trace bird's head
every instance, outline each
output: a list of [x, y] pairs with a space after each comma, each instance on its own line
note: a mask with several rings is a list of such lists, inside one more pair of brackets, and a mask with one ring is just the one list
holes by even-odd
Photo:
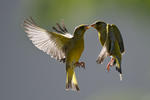
[[90, 28], [90, 26], [88, 25], [87, 25], [84, 24], [80, 25], [75, 28], [74, 34], [75, 38], [76, 36], [79, 37], [83, 36], [86, 30]]
[[95, 22], [91, 25], [90, 26], [98, 30], [102, 30], [102, 29], [106, 28], [107, 24], [105, 22], [101, 21], [97, 21]]

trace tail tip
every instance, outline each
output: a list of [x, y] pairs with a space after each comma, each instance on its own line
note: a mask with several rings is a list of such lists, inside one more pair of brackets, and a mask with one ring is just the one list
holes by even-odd
[[71, 85], [67, 84], [66, 85], [66, 89], [64, 90], [69, 91], [70, 90], [79, 92], [80, 90], [79, 86], [76, 84], [69, 84]]
[[123, 77], [122, 78], [122, 74], [120, 74], [120, 81], [122, 81]]

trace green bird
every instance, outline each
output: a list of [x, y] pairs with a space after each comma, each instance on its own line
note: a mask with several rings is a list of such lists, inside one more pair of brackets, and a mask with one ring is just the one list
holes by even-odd
[[63, 27], [62, 27], [58, 24], [57, 23], [58, 28], [54, 27], [52, 28], [57, 32], [51, 32], [38, 26], [34, 21], [32, 18], [25, 20], [23, 26], [24, 24], [25, 31], [27, 34], [27, 35], [34, 45], [39, 49], [43, 51], [52, 57], [59, 61], [64, 61], [62, 62], [66, 63], [66, 90], [70, 90], [78, 91], [80, 90], [78, 84], [75, 73], [74, 69], [78, 66], [85, 68], [85, 63], [83, 62], [79, 62], [80, 57], [84, 49], [84, 35], [85, 31], [89, 28], [89, 25], [80, 25], [76, 27], [73, 35], [69, 34], [67, 30], [63, 24]]
[[122, 37], [120, 32], [116, 25], [112, 24], [111, 25], [101, 21], [96, 21], [95, 23], [90, 26], [94, 27], [98, 32], [98, 36], [102, 46], [103, 46], [103, 47], [100, 53], [96, 62], [98, 63], [102, 63], [104, 59], [108, 56], [111, 56], [111, 60], [108, 64], [107, 67], [108, 72], [109, 70], [109, 66], [113, 66], [116, 65], [116, 69], [120, 74], [120, 80], [122, 80], [121, 62], [122, 55], [124, 52], [124, 46]]

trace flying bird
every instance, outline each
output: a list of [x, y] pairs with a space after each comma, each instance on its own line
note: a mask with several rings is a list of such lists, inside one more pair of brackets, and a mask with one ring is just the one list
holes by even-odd
[[57, 32], [51, 32], [47, 30], [42, 28], [36, 24], [32, 18], [25, 20], [23, 25], [26, 33], [29, 38], [36, 47], [49, 55], [59, 61], [62, 62], [66, 63], [66, 90], [71, 90], [78, 91], [80, 90], [78, 84], [75, 73], [74, 69], [78, 66], [85, 68], [85, 63], [83, 62], [79, 62], [80, 57], [84, 49], [84, 35], [85, 31], [89, 28], [89, 25], [85, 25], [83, 24], [76, 27], [73, 35], [70, 34], [66, 28], [64, 24], [63, 23], [61, 28], [61, 25], [57, 23], [57, 28], [55, 27], [52, 28]]
[[116, 25], [112, 24], [108, 24], [102, 21], [96, 21], [95, 23], [90, 26], [94, 27], [98, 32], [98, 36], [101, 44], [103, 48], [102, 49], [100, 53], [96, 62], [99, 64], [100, 63], [102, 63], [107, 56], [111, 56], [111, 59], [107, 66], [107, 70], [109, 71], [109, 67], [111, 66], [115, 66], [116, 64], [116, 69], [120, 74], [120, 80], [122, 80], [122, 76], [121, 63], [122, 55], [123, 55], [125, 51], [124, 49], [124, 45], [122, 37], [120, 32]]

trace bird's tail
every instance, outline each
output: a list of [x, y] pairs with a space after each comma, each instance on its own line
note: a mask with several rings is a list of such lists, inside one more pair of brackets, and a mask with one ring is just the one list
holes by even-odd
[[107, 51], [105, 47], [103, 47], [96, 61], [98, 64], [101, 64], [108, 55]]
[[66, 75], [67, 73], [66, 78], [66, 90], [70, 90], [70, 89], [74, 91], [79, 91], [80, 90], [77, 82], [76, 76], [74, 70], [74, 68], [69, 68], [71, 67], [67, 68], [66, 72], [67, 70]]
[[121, 59], [117, 57], [116, 58], [116, 69], [120, 74], [120, 80], [122, 80], [122, 74], [121, 63]]

